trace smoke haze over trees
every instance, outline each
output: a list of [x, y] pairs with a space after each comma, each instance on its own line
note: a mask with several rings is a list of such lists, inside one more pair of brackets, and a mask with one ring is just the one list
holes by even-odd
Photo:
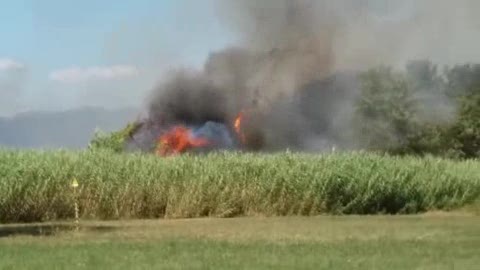
[[[389, 1], [326, 1], [293, 0], [289, 1], [264, 0], [260, 1], [218, 1], [218, 11], [223, 23], [237, 34], [237, 42], [230, 47], [211, 53], [203, 68], [198, 70], [187, 67], [170, 73], [165, 80], [152, 91], [147, 121], [166, 126], [175, 124], [200, 125], [208, 121], [215, 121], [230, 124], [239, 112], [247, 111], [251, 116], [245, 131], [256, 135], [250, 143], [261, 141], [260, 149], [268, 151], [288, 148], [305, 151], [324, 151], [334, 147], [347, 150], [365, 149], [423, 153], [427, 149], [450, 145], [443, 136], [437, 147], [428, 142], [417, 142], [451, 127], [463, 115], [462, 90], [473, 86], [461, 85], [475, 78], [466, 74], [473, 71], [455, 67], [444, 72], [433, 61], [444, 64], [459, 63], [479, 58], [472, 44], [480, 44], [472, 34], [480, 22], [470, 11], [480, 6], [477, 1], [406, 1], [403, 5]], [[429, 59], [425, 61], [409, 62], [413, 59]], [[422, 128], [432, 128], [427, 132]]]
[[[461, 157], [472, 157], [478, 155], [478, 130], [477, 103], [480, 84], [478, 66], [465, 64], [480, 63], [480, 20], [475, 11], [480, 9], [480, 2], [473, 0], [407, 0], [403, 1], [383, 0], [240, 0], [213, 0], [220, 24], [233, 34], [234, 38], [228, 47], [211, 52], [202, 67], [187, 66], [172, 69], [166, 74], [158, 74], [162, 78], [145, 99], [148, 104], [145, 122], [153, 124], [139, 131], [136, 138], [146, 145], [152, 144], [166, 127], [178, 124], [199, 127], [210, 121], [229, 126], [240, 112], [246, 112], [244, 131], [250, 136], [247, 145], [258, 150], [271, 151], [290, 149], [316, 152], [329, 150], [333, 147], [346, 150], [364, 149], [417, 154], [430, 153]], [[19, 89], [23, 86], [9, 76], [8, 80], [9, 89]], [[189, 18], [182, 18], [202, 11], [186, 10], [178, 16], [182, 22]], [[195, 48], [195, 41], [191, 40], [189, 44], [179, 42], [178, 47]], [[114, 101], [118, 96], [101, 98]], [[15, 91], [9, 91], [10, 97], [15, 98]], [[137, 88], [131, 92], [139, 93]]]

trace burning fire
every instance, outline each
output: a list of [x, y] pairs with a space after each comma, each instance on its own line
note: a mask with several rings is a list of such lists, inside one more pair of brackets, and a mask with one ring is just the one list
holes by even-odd
[[[160, 136], [158, 140], [156, 150], [156, 154], [160, 156], [169, 156], [181, 154], [186, 152], [191, 149], [204, 147], [212, 144], [216, 144], [215, 141], [211, 141], [211, 140], [204, 137], [195, 136], [193, 130], [183, 125], [177, 125], [172, 128], [167, 132]], [[246, 144], [246, 137], [243, 130], [244, 118], [244, 113], [243, 111], [238, 114], [233, 123], [233, 127], [235, 132], [239, 139], [242, 144]]]
[[235, 131], [239, 138], [242, 143], [245, 144], [246, 140], [245, 134], [244, 134], [242, 130], [242, 126], [244, 119], [244, 113], [242, 112], [240, 112], [235, 119], [234, 123], [234, 127]]
[[185, 152], [189, 150], [189, 149], [207, 146], [210, 142], [204, 138], [195, 138], [192, 133], [192, 130], [183, 126], [174, 126], [171, 130], [160, 137], [156, 151], [157, 155], [164, 156], [168, 156], [180, 154]]

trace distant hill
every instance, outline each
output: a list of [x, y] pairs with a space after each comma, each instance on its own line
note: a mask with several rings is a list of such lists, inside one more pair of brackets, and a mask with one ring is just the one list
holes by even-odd
[[123, 127], [130, 121], [136, 119], [137, 114], [137, 110], [130, 108], [114, 110], [109, 110], [93, 107], [85, 107], [83, 108], [60, 112], [28, 112], [17, 115], [13, 117], [5, 118], [0, 117], [0, 147], [15, 148], [42, 148], [46, 149], [57, 148], [67, 148], [76, 149], [86, 147], [93, 135], [96, 128], [106, 131], [110, 131], [119, 129]]

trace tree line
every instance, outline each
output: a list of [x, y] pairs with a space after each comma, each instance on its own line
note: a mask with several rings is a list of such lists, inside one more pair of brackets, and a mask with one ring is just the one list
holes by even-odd
[[431, 62], [422, 60], [409, 62], [403, 71], [394, 71], [391, 67], [383, 66], [368, 70], [360, 75], [361, 89], [360, 97], [356, 105], [356, 116], [354, 128], [362, 146], [369, 150], [384, 151], [396, 154], [405, 154], [424, 155], [429, 154], [451, 158], [480, 158], [480, 64], [469, 64], [446, 67], [441, 70]]
[[[480, 158], [480, 64], [465, 64], [441, 69], [429, 61], [418, 60], [409, 62], [403, 70], [399, 71], [387, 66], [379, 66], [359, 74], [360, 89], [359, 98], [354, 102], [355, 112], [351, 126], [358, 149], [362, 149], [399, 155], [432, 155], [455, 159]], [[125, 129], [110, 133], [96, 133], [89, 146], [90, 149], [108, 149], [118, 152], [123, 152], [127, 140], [136, 129], [138, 123], [128, 124]]]

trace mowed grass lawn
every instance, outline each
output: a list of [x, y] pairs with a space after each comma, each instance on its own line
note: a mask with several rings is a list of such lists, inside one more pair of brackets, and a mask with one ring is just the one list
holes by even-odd
[[44, 225], [10, 225], [0, 226], [0, 269], [390, 269], [480, 269], [480, 215], [464, 212], [453, 214], [435, 213], [416, 216], [371, 216], [266, 218], [257, 217], [226, 219], [201, 219], [101, 222], [83, 222], [79, 232], [61, 229], [67, 224]]

